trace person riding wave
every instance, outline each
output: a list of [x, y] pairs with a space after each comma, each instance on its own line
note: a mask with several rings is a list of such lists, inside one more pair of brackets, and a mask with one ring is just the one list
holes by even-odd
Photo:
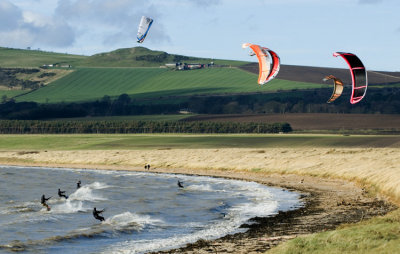
[[49, 212], [50, 208], [48, 204], [45, 202], [51, 198], [52, 197], [46, 198], [44, 194], [43, 194], [41, 198], [41, 204], [45, 207], [46, 207]]
[[58, 196], [61, 197], [65, 197], [63, 198], [68, 199], [68, 196], [65, 195], [65, 191], [60, 191], [62, 190], [58, 189]]
[[94, 207], [93, 212], [92, 212], [95, 219], [102, 221], [105, 221], [104, 217], [99, 215], [103, 212], [104, 212], [105, 209], [101, 210], [97, 210], [96, 207]]

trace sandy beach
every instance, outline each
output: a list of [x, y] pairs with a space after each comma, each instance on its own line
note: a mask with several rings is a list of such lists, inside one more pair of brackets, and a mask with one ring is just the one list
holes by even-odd
[[294, 211], [284, 212], [269, 218], [253, 218], [259, 223], [241, 226], [249, 228], [248, 232], [231, 235], [212, 241], [199, 241], [183, 248], [165, 253], [258, 253], [266, 251], [280, 242], [302, 235], [334, 229], [340, 224], [358, 222], [379, 215], [383, 215], [396, 208], [400, 199], [400, 148], [345, 148], [341, 149], [319, 148], [270, 148], [266, 149], [229, 148], [225, 149], [178, 149], [156, 150], [118, 150], [64, 151], [0, 151], [0, 164], [61, 167], [131, 170], [145, 171], [144, 164], [152, 165], [149, 171], [185, 174], [206, 175], [254, 181], [271, 186], [276, 186], [300, 192], [306, 207]]

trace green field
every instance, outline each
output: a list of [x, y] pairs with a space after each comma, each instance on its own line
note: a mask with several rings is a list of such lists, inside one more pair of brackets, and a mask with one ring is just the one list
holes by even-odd
[[155, 149], [183, 149], [212, 148], [279, 148], [310, 147], [399, 147], [400, 141], [400, 136], [352, 136], [330, 135], [280, 135], [276, 134], [264, 135], [164, 135], [144, 135], [126, 134], [122, 135], [118, 134], [79, 134], [75, 135], [0, 135], [0, 150], [4, 151], [11, 150], [105, 150], [126, 149], [130, 150]]
[[0, 100], [3, 96], [7, 96], [9, 98], [16, 96], [20, 94], [26, 93], [28, 91], [24, 90], [1, 90], [0, 88]]
[[64, 64], [70, 64], [74, 66], [80, 61], [88, 57], [86, 56], [75, 55], [40, 51], [38, 50], [26, 50], [7, 48], [0, 48], [0, 67], [13, 67], [28, 68], [37, 67], [41, 66], [45, 64], [53, 64], [57, 63]]
[[163, 68], [79, 68], [74, 72], [54, 82], [47, 86], [17, 98], [17, 101], [33, 101], [43, 103], [70, 102], [87, 101], [99, 99], [106, 95], [113, 97], [118, 96], [125, 93], [136, 99], [154, 99], [171, 96], [175, 97], [212, 94], [249, 93], [291, 89], [295, 89], [320, 88], [322, 85], [289, 81], [276, 79], [272, 81], [267, 85], [260, 87], [256, 81], [258, 76], [236, 68], [215, 68], [187, 71], [176, 71]]

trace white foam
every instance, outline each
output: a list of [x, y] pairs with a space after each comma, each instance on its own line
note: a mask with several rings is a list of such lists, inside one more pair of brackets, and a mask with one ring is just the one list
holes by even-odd
[[100, 195], [98, 195], [94, 194], [93, 191], [92, 187], [89, 185], [88, 186], [84, 186], [78, 189], [73, 193], [69, 196], [68, 200], [72, 200], [73, 201], [77, 200], [82, 201], [92, 201], [92, 202], [108, 200]]
[[[249, 196], [253, 202], [245, 203], [228, 209], [226, 214], [223, 220], [214, 222], [209, 225], [203, 225], [195, 223], [188, 223], [184, 226], [191, 228], [194, 232], [183, 235], [175, 235], [164, 239], [136, 240], [128, 241], [114, 245], [104, 251], [104, 253], [141, 253], [150, 251], [165, 250], [181, 247], [188, 243], [192, 243], [202, 239], [209, 240], [218, 238], [226, 235], [232, 233], [243, 231], [239, 229], [240, 225], [244, 224], [251, 218], [258, 216], [265, 216], [270, 215], [276, 212], [278, 207], [278, 202], [272, 199], [273, 195], [262, 185], [256, 183], [236, 181], [236, 185], [240, 189], [239, 194]], [[203, 188], [206, 185], [197, 185]]]
[[205, 191], [214, 191], [214, 190], [210, 184], [201, 184], [199, 185], [188, 185], [188, 186], [184, 188], [188, 190]]
[[124, 213], [115, 215], [110, 218], [106, 219], [105, 223], [111, 225], [115, 227], [124, 227], [134, 225], [136, 225], [142, 228], [147, 225], [153, 225], [163, 223], [163, 221], [158, 219], [154, 219], [147, 215], [139, 215], [134, 213], [126, 212]]
[[93, 183], [86, 185], [84, 187], [86, 186], [92, 189], [104, 189], [112, 187], [113, 186], [110, 186], [104, 183], [97, 182], [93, 182]]
[[60, 214], [70, 213], [85, 212], [90, 210], [92, 209], [88, 207], [84, 207], [83, 202], [81, 201], [75, 201], [69, 200], [67, 199], [65, 203], [57, 205], [52, 206], [50, 211], [51, 213]]
[[125, 213], [118, 214], [108, 218], [99, 225], [104, 229], [108, 228], [115, 232], [119, 232], [130, 233], [133, 231], [140, 231], [146, 227], [151, 226], [157, 226], [155, 227], [161, 226], [164, 224], [162, 220], [154, 219], [149, 216], [145, 215], [140, 215], [133, 213], [127, 212], [123, 212]]
[[[230, 215], [226, 216], [225, 220], [216, 222], [190, 234], [180, 235], [176, 235], [163, 239], [141, 240], [134, 240], [116, 244], [105, 250], [103, 253], [141, 253], [150, 251], [165, 250], [182, 246], [188, 243], [192, 243], [202, 239], [208, 240], [215, 239], [234, 232], [239, 232], [238, 227], [248, 219], [247, 216], [240, 216], [241, 210], [237, 209], [236, 211], [232, 210]], [[267, 209], [270, 213], [276, 208], [275, 204], [271, 203]], [[244, 210], [247, 207], [243, 207]]]

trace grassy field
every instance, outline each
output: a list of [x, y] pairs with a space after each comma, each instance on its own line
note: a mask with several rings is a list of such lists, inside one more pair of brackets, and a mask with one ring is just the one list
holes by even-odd
[[311, 147], [363, 147], [367, 148], [374, 147], [400, 147], [400, 137], [387, 135], [383, 136], [375, 135], [361, 136], [323, 135], [296, 135], [292, 134], [248, 135], [171, 135], [164, 134], [156, 135], [138, 135], [134, 134], [130, 135], [84, 134], [78, 134], [76, 135], [0, 135], [0, 150], [4, 151], [9, 150], [110, 150], [126, 149], [131, 150], [154, 149], [183, 149], [188, 148], [192, 149], [213, 148], [278, 148]]
[[323, 87], [321, 85], [281, 80], [277, 79], [272, 81], [268, 85], [260, 87], [256, 82], [257, 75], [235, 68], [215, 68], [187, 71], [176, 71], [160, 68], [79, 68], [74, 72], [54, 82], [47, 86], [26, 95], [18, 97], [17, 101], [24, 101], [47, 102], [53, 103], [58, 102], [72, 102], [94, 100], [99, 99], [106, 95], [113, 97], [125, 93], [136, 99], [155, 99], [162, 97], [175, 96], [173, 97], [209, 94], [240, 93], [274, 91], [276, 90], [317, 88]]
[[0, 98], [4, 97], [2, 96], [7, 96], [9, 98], [16, 96], [20, 94], [26, 93], [28, 91], [24, 90], [4, 90], [0, 89]]
[[4, 68], [7, 67], [17, 67], [24, 68], [37, 67], [41, 66], [45, 64], [53, 64], [57, 63], [64, 64], [70, 64], [74, 66], [79, 62], [88, 56], [84, 56], [67, 54], [47, 52], [36, 50], [27, 50], [7, 48], [0, 48], [0, 66]]

